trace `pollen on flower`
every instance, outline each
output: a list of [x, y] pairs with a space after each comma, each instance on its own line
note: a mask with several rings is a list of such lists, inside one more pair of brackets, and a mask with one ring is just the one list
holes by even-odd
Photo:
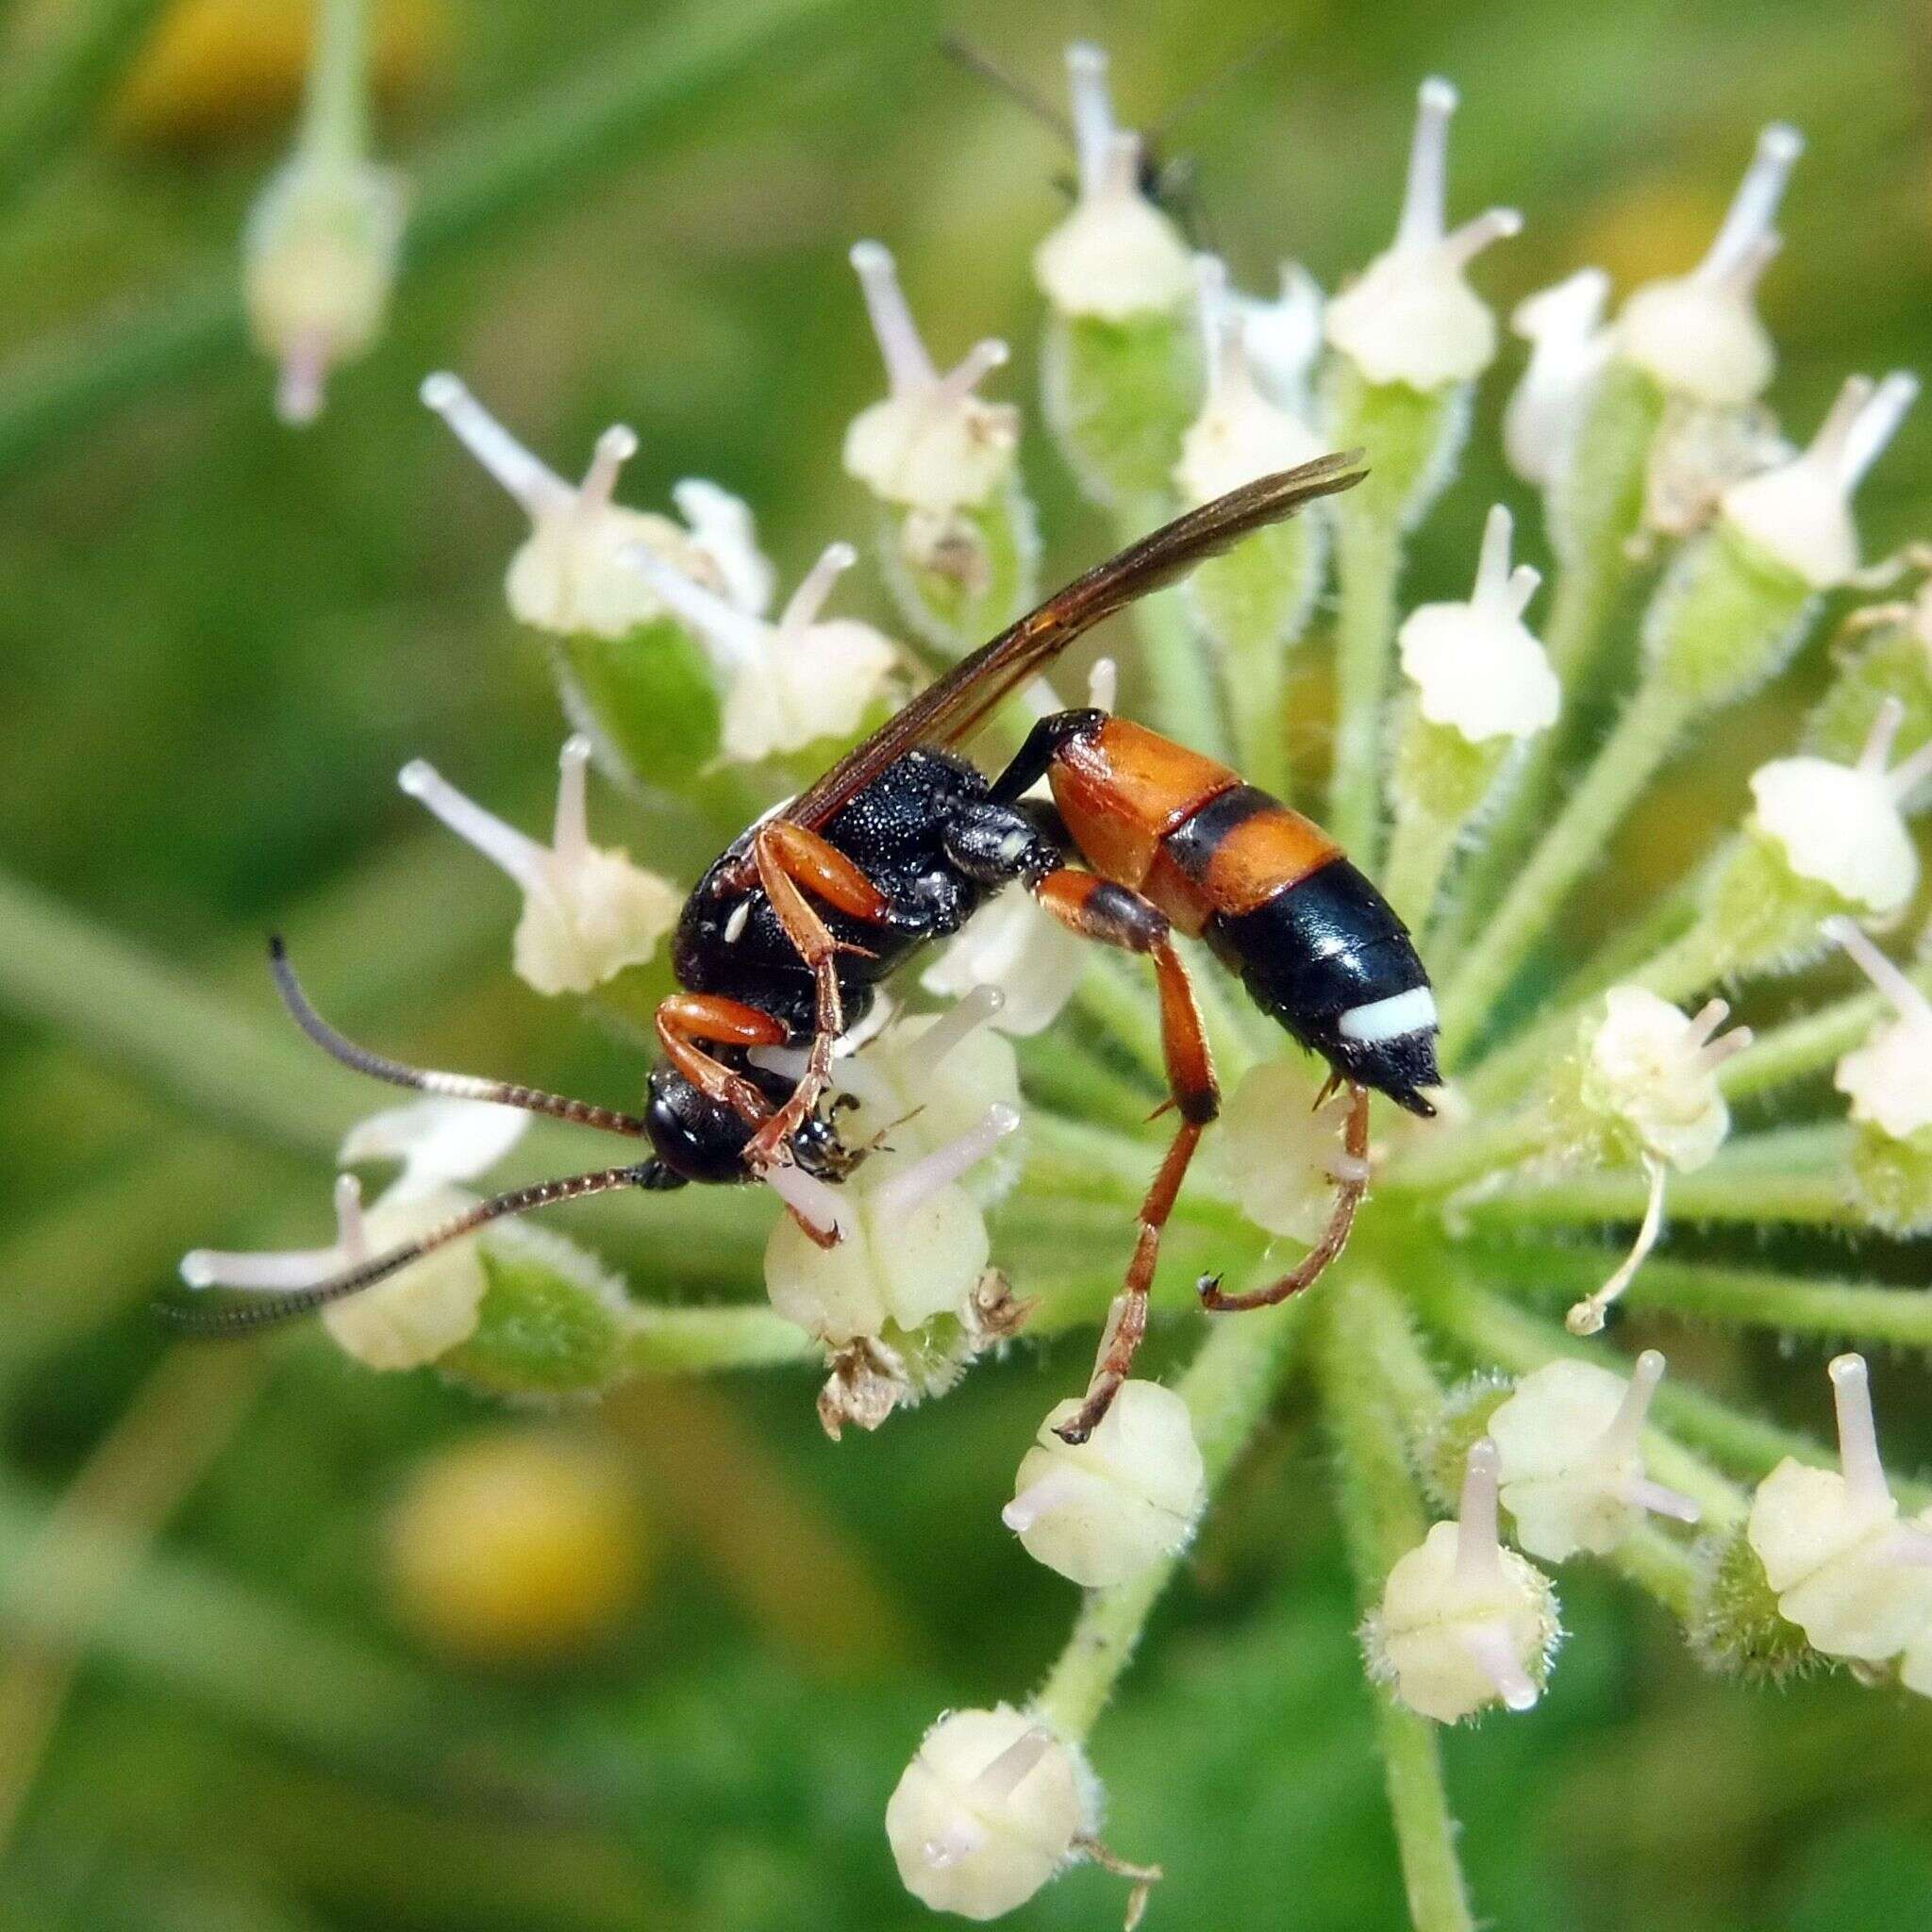
[[243, 303], [257, 345], [280, 370], [277, 413], [291, 425], [308, 425], [320, 414], [330, 372], [363, 354], [375, 341], [387, 313], [404, 226], [404, 198], [400, 177], [389, 170], [331, 152], [299, 154], [271, 180], [251, 212], [244, 240]]
[[1750, 782], [1756, 808], [1751, 825], [1774, 844], [1794, 875], [1828, 889], [1846, 911], [1862, 918], [1884, 919], [1900, 912], [1916, 891], [1921, 872], [1917, 850], [1904, 818], [1903, 802], [1932, 771], [1932, 745], [1893, 768], [1890, 756], [1904, 713], [1898, 699], [1883, 703], [1857, 764], [1846, 765], [1807, 754], [1774, 761], [1757, 769]]
[[1608, 275], [1601, 269], [1586, 268], [1520, 302], [1510, 316], [1511, 330], [1531, 344], [1528, 361], [1506, 407], [1503, 421], [1504, 450], [1512, 470], [1524, 480], [1546, 489], [1563, 472], [1591, 389], [1612, 351], [1613, 337], [1603, 322], [1610, 287]]
[[1903, 1520], [1879, 1457], [1866, 1366], [1860, 1356], [1846, 1354], [1830, 1364], [1838, 1421], [1840, 1470], [1821, 1470], [1786, 1457], [1757, 1488], [1746, 1531], [1785, 1618], [1801, 1627], [1813, 1647], [1824, 1654], [1874, 1664], [1897, 1657], [1910, 1645], [1923, 1645], [1932, 1625], [1932, 1529]]
[[682, 897], [669, 882], [631, 862], [626, 852], [591, 845], [588, 834], [587, 773], [591, 752], [588, 739], [575, 735], [562, 749], [557, 810], [550, 845], [541, 843], [490, 813], [448, 783], [426, 761], [414, 760], [399, 774], [399, 786], [511, 878], [524, 893], [524, 910], [513, 940], [514, 969], [526, 983], [545, 995], [591, 991], [625, 969], [649, 959], [675, 922]]
[[1122, 323], [1146, 312], [1169, 312], [1186, 306], [1193, 292], [1193, 274], [1188, 248], [1174, 223], [1142, 195], [1140, 185], [1141, 144], [1139, 136], [1117, 127], [1108, 89], [1106, 54], [1091, 44], [1076, 43], [1067, 53], [1078, 179], [1077, 198], [1072, 213], [1038, 245], [1034, 258], [1035, 275], [1046, 298], [1061, 315]]
[[1324, 325], [1327, 341], [1373, 384], [1403, 383], [1424, 393], [1474, 378], [1492, 361], [1496, 346], [1495, 317], [1466, 282], [1465, 269], [1484, 248], [1521, 230], [1521, 215], [1513, 209], [1493, 208], [1450, 231], [1446, 225], [1448, 128], [1459, 96], [1449, 81], [1434, 76], [1422, 85], [1404, 201], [1394, 242], [1328, 304]]
[[857, 561], [857, 552], [847, 543], [829, 544], [773, 624], [737, 607], [647, 546], [627, 550], [626, 562], [655, 597], [701, 640], [726, 686], [721, 739], [722, 753], [730, 761], [753, 762], [856, 734], [868, 708], [886, 694], [901, 656], [896, 646], [872, 626], [855, 620], [824, 618], [821, 612], [839, 577]]
[[1541, 577], [1530, 565], [1509, 566], [1512, 520], [1507, 508], [1497, 504], [1490, 512], [1472, 596], [1466, 601], [1420, 606], [1404, 622], [1397, 636], [1402, 669], [1416, 688], [1421, 714], [1431, 723], [1450, 726], [1472, 744], [1497, 739], [1522, 740], [1546, 728], [1557, 718], [1561, 690], [1541, 644], [1522, 619]]
[[1056, 1737], [1042, 1723], [1004, 1704], [992, 1708], [949, 1712], [929, 1728], [889, 1801], [884, 1823], [903, 1884], [929, 1907], [981, 1921], [1003, 1916], [1036, 1894], [1076, 1857], [1076, 1842], [1098, 1828], [1099, 1785], [1075, 1747]]
[[1307, 424], [1272, 400], [1259, 386], [1246, 345], [1246, 312], [1231, 299], [1224, 265], [1212, 256], [1197, 257], [1200, 310], [1207, 353], [1207, 394], [1203, 411], [1184, 434], [1174, 479], [1189, 502], [1204, 503], [1267, 474], [1298, 466], [1323, 453], [1326, 445]]
[[1003, 997], [991, 1023], [1009, 1037], [1030, 1037], [1043, 1031], [1059, 1014], [1073, 996], [1090, 960], [1091, 946], [1042, 909], [1022, 883], [1003, 888], [974, 913], [921, 975], [923, 989], [941, 996], [964, 997], [981, 986], [995, 988]]
[[1645, 1477], [1641, 1439], [1651, 1400], [1665, 1370], [1664, 1357], [1651, 1349], [1639, 1357], [1629, 1381], [1596, 1364], [1562, 1358], [1529, 1374], [1489, 1417], [1489, 1431], [1498, 1449], [1501, 1501], [1514, 1521], [1517, 1541], [1528, 1555], [1560, 1562], [1579, 1550], [1606, 1554], [1626, 1536], [1647, 1510], [1690, 1524], [1700, 1517], [1696, 1503]]
[[1853, 576], [1859, 565], [1859, 546], [1850, 501], [1860, 481], [1893, 436], [1919, 391], [1915, 376], [1896, 371], [1876, 384], [1863, 376], [1849, 377], [1810, 445], [1792, 460], [1734, 484], [1722, 494], [1723, 520], [1759, 551], [1818, 591], [1831, 588]]
[[1527, 1559], [1503, 1547], [1498, 1535], [1498, 1455], [1495, 1443], [1485, 1437], [1471, 1449], [1457, 1520], [1434, 1524], [1423, 1543], [1398, 1559], [1389, 1574], [1380, 1604], [1365, 1623], [1363, 1636], [1372, 1674], [1407, 1706], [1441, 1723], [1455, 1723], [1496, 1703], [1520, 1712], [1537, 1703], [1561, 1632], [1555, 1591], [1547, 1576]]
[[472, 455], [530, 518], [531, 533], [513, 557], [505, 580], [508, 602], [519, 621], [554, 635], [623, 639], [664, 616], [664, 607], [627, 559], [641, 545], [755, 616], [765, 611], [771, 593], [771, 567], [757, 549], [749, 510], [719, 487], [693, 480], [673, 492], [689, 529], [665, 517], [628, 508], [614, 501], [621, 471], [639, 446], [634, 433], [619, 425], [603, 432], [581, 484], [573, 485], [513, 438], [456, 376], [444, 371], [425, 378], [422, 401], [443, 419]]
[[1006, 343], [990, 340], [974, 344], [958, 366], [942, 375], [933, 364], [904, 296], [891, 252], [874, 240], [856, 243], [850, 254], [885, 365], [889, 394], [855, 418], [846, 433], [843, 460], [847, 472], [887, 502], [940, 516], [984, 503], [1011, 467], [1019, 438], [1019, 414], [1012, 406], [987, 403], [974, 392], [981, 381], [1008, 358]]
[[1932, 1001], [1850, 920], [1828, 921], [1824, 931], [1850, 956], [1876, 990], [1890, 1004], [1897, 1017], [1876, 1029], [1864, 1044], [1839, 1059], [1833, 1077], [1837, 1089], [1851, 1097], [1850, 1117], [1897, 1141], [1909, 1141], [1932, 1128]]
[[1014, 1496], [1001, 1514], [1033, 1558], [1084, 1588], [1105, 1588], [1127, 1581], [1185, 1546], [1205, 1498], [1205, 1474], [1186, 1404], [1177, 1393], [1156, 1383], [1130, 1379], [1122, 1385], [1109, 1409], [1086, 1441], [1071, 1446], [1054, 1432], [1080, 1411], [1080, 1400], [1063, 1401], [1049, 1413], [1017, 1472]]
[[1701, 263], [1687, 275], [1651, 283], [1630, 295], [1615, 324], [1617, 354], [1649, 375], [1665, 391], [1714, 406], [1740, 406], [1760, 393], [1771, 380], [1775, 353], [1755, 308], [1755, 287], [1780, 244], [1773, 226], [1788, 179], [1805, 143], [1796, 130], [1780, 124], [1764, 128], [1752, 161], [1717, 237]]

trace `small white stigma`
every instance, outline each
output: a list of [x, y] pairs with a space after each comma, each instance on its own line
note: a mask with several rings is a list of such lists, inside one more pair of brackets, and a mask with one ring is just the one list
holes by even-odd
[[1422, 85], [1404, 201], [1393, 244], [1328, 306], [1324, 326], [1329, 343], [1354, 361], [1370, 383], [1401, 382], [1424, 392], [1472, 379], [1492, 359], [1495, 348], [1494, 317], [1463, 279], [1468, 264], [1491, 243], [1520, 232], [1523, 218], [1515, 209], [1492, 208], [1451, 231], [1446, 225], [1447, 129], [1459, 97], [1450, 82], [1434, 76]]
[[1309, 460], [1326, 446], [1311, 429], [1265, 396], [1257, 382], [1245, 345], [1243, 314], [1230, 295], [1225, 267], [1216, 257], [1195, 257], [1200, 313], [1206, 347], [1207, 392], [1203, 411], [1184, 435], [1174, 477], [1186, 495], [1203, 503], [1262, 475]]
[[1859, 548], [1849, 505], [1858, 484], [1890, 441], [1919, 392], [1917, 377], [1896, 371], [1876, 384], [1862, 375], [1848, 378], [1810, 445], [1792, 460], [1732, 485], [1722, 497], [1724, 518], [1758, 548], [1818, 590], [1829, 589], [1850, 578], [1858, 569]]
[[793, 1214], [818, 1235], [841, 1243], [849, 1233], [849, 1218], [841, 1213], [840, 1191], [787, 1160], [761, 1169], [759, 1176]]
[[[1470, 1451], [1458, 1508], [1455, 1574], [1457, 1589], [1472, 1595], [1494, 1591], [1506, 1582], [1499, 1527], [1499, 1455], [1494, 1441], [1484, 1437]], [[1539, 1690], [1524, 1667], [1505, 1618], [1470, 1621], [1457, 1636], [1505, 1707], [1519, 1712], [1534, 1707]]]
[[1851, 1098], [1851, 1117], [1897, 1141], [1909, 1141], [1932, 1126], [1932, 999], [1888, 958], [1854, 922], [1837, 918], [1824, 924], [1825, 936], [1840, 945], [1891, 1007], [1898, 1018], [1875, 1030], [1865, 1043], [1839, 1060], [1834, 1077], [1836, 1087]]
[[1803, 148], [1802, 138], [1789, 126], [1774, 125], [1762, 131], [1753, 159], [1716, 239], [1701, 263], [1687, 275], [1655, 282], [1634, 292], [1618, 318], [1615, 333], [1618, 351], [1667, 391], [1702, 405], [1729, 408], [1748, 403], [1768, 386], [1774, 363], [1774, 348], [1754, 306], [1754, 288], [1779, 245], [1772, 225], [1792, 166]]
[[976, 985], [936, 1020], [921, 1037], [921, 1056], [928, 1071], [936, 1068], [958, 1047], [996, 1018], [1005, 1005], [1005, 994], [994, 985]]
[[1421, 606], [1404, 622], [1397, 639], [1403, 671], [1416, 686], [1421, 714], [1431, 723], [1452, 727], [1472, 744], [1498, 738], [1521, 740], [1547, 728], [1558, 716], [1561, 689], [1541, 644], [1523, 622], [1523, 615], [1541, 582], [1540, 573], [1528, 565], [1510, 566], [1513, 522], [1507, 508], [1497, 504], [1488, 517], [1473, 592], [1468, 602]]
[[419, 392], [423, 404], [442, 419], [486, 471], [535, 522], [575, 507], [578, 492], [517, 439], [483, 407], [458, 375], [445, 370], [424, 377]]
[[1110, 656], [1104, 656], [1094, 660], [1088, 673], [1088, 703], [1090, 708], [1111, 713], [1116, 709], [1119, 691], [1118, 662]]
[[514, 938], [513, 959], [518, 975], [541, 993], [587, 992], [629, 966], [647, 960], [675, 922], [681, 897], [667, 881], [632, 864], [624, 851], [595, 847], [589, 841], [586, 791], [591, 741], [576, 734], [563, 746], [552, 842], [544, 846], [496, 817], [452, 786], [425, 760], [413, 760], [399, 773], [398, 785], [508, 875], [522, 891], [525, 904]]
[[1070, 43], [1065, 55], [1073, 123], [1078, 186], [1083, 196], [1100, 192], [1121, 132], [1115, 118], [1108, 79], [1108, 58], [1105, 50], [1091, 42]]
[[1614, 339], [1602, 322], [1610, 289], [1609, 276], [1601, 269], [1588, 268], [1521, 301], [1510, 317], [1512, 330], [1530, 343], [1529, 359], [1505, 409], [1503, 424], [1504, 451], [1512, 469], [1523, 479], [1546, 490], [1566, 469], [1590, 392], [1611, 352]]
[[1018, 1130], [1022, 1121], [1017, 1110], [1006, 1105], [991, 1106], [978, 1124], [945, 1145], [899, 1169], [874, 1191], [871, 1206], [882, 1222], [911, 1215], [941, 1191], [951, 1187], [993, 1152], [1002, 1141]]
[[974, 345], [958, 366], [942, 375], [934, 366], [904, 296], [891, 252], [874, 240], [856, 243], [850, 253], [888, 376], [889, 395], [857, 416], [847, 431], [843, 460], [847, 471], [885, 501], [941, 516], [983, 503], [1010, 468], [1018, 441], [1018, 414], [1011, 407], [987, 404], [974, 394], [979, 383], [1009, 358], [1006, 343], [990, 338]]

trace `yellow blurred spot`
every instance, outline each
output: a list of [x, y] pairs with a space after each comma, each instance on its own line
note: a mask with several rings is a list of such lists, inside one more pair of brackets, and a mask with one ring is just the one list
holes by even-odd
[[619, 1458], [608, 1446], [558, 1429], [519, 1427], [478, 1434], [435, 1454], [417, 1468], [388, 1513], [384, 1528], [386, 1577], [397, 1617], [425, 1644], [458, 1662], [532, 1663], [573, 1654], [611, 1633], [638, 1602], [651, 1557], [639, 1497]]
[[1707, 252], [1724, 219], [1730, 192], [1725, 185], [1655, 179], [1636, 184], [1613, 201], [1592, 209], [1577, 243], [1577, 258], [1601, 264], [1611, 275], [1614, 287], [1624, 292], [1653, 280], [1682, 275], [1694, 267]]
[[[175, 0], [111, 104], [108, 128], [118, 138], [138, 144], [208, 146], [284, 123], [301, 99], [312, 42], [314, 0]], [[371, 8], [372, 81], [379, 100], [414, 94], [447, 39], [444, 0], [375, 0]]]

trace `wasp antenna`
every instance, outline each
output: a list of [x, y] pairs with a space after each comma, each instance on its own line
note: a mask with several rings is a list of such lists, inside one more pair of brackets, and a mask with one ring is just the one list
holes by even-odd
[[956, 31], [942, 34], [939, 44], [947, 57], [991, 86], [1028, 114], [1056, 132], [1063, 140], [1071, 145], [1074, 137], [1071, 122], [1039, 92], [1012, 75], [982, 48]]
[[1204, 104], [1213, 93], [1228, 86], [1259, 62], [1279, 49], [1288, 38], [1285, 28], [1265, 35], [1243, 52], [1232, 56], [1204, 76], [1165, 110], [1160, 119], [1148, 131], [1148, 139], [1158, 143]]
[[287, 1010], [308, 1037], [334, 1058], [357, 1072], [389, 1084], [441, 1097], [500, 1105], [635, 1139], [646, 1136], [646, 1124], [640, 1118], [615, 1109], [513, 1083], [410, 1066], [378, 1054], [349, 1040], [323, 1019], [310, 1003], [294, 972], [280, 935], [272, 935], [268, 942], [271, 972]]
[[294, 1321], [375, 1286], [429, 1255], [493, 1223], [552, 1205], [627, 1187], [658, 1190], [679, 1183], [655, 1160], [561, 1177], [524, 1187], [477, 1203], [396, 1248], [316, 1283], [235, 1307], [205, 1310], [166, 1300], [156, 1303], [157, 1314], [167, 1324], [188, 1335], [209, 1339], [233, 1338]]

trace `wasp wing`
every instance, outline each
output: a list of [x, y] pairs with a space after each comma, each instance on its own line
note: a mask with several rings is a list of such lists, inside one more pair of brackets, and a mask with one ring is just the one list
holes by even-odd
[[1077, 579], [929, 686], [824, 775], [782, 814], [789, 823], [819, 827], [900, 758], [919, 747], [956, 744], [974, 733], [1005, 700], [1096, 624], [1184, 575], [1201, 561], [1223, 553], [1247, 535], [1291, 516], [1311, 501], [1352, 488], [1365, 475], [1360, 450], [1325, 456], [1295, 469], [1260, 477], [1164, 525]]

